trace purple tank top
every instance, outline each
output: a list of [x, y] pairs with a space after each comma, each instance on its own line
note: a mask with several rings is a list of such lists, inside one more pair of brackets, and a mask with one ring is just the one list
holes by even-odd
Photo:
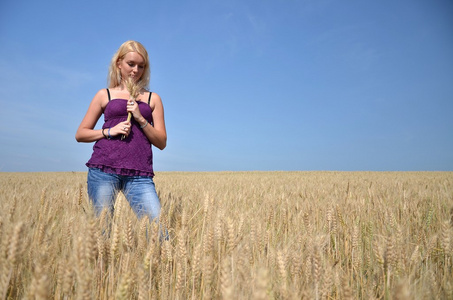
[[[154, 177], [153, 173], [152, 150], [151, 144], [137, 122], [132, 117], [131, 124], [131, 131], [127, 139], [121, 140], [121, 136], [116, 136], [109, 140], [104, 138], [96, 142], [93, 147], [93, 153], [90, 160], [86, 164], [87, 167], [94, 168], [98, 168], [107, 173], [129, 176], [145, 176]], [[104, 111], [104, 124], [102, 128], [109, 128], [127, 119], [127, 99], [112, 99], [107, 104]], [[137, 101], [142, 116], [152, 124], [152, 111], [149, 105], [145, 102]]]

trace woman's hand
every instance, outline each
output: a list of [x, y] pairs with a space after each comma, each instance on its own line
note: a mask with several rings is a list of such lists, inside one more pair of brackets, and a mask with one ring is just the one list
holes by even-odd
[[[113, 127], [110, 128], [110, 135], [111, 137], [121, 135], [125, 135], [126, 137], [129, 135], [131, 128], [131, 122], [125, 121], [119, 123]], [[108, 130], [107, 128], [106, 130]], [[106, 131], [105, 133], [107, 133]]]
[[143, 119], [143, 117], [139, 109], [138, 104], [135, 100], [129, 100], [127, 106], [127, 112], [133, 113], [132, 114], [133, 118], [138, 121]]

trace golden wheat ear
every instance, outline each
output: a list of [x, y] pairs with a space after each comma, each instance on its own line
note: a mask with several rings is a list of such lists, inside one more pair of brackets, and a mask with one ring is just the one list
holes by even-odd
[[[129, 77], [125, 82], [125, 85], [130, 95], [130, 100], [136, 100], [141, 89], [141, 88], [133, 79]], [[132, 117], [132, 113], [130, 112], [128, 112], [127, 120], [129, 123]], [[122, 134], [121, 139], [122, 140], [124, 140], [126, 136]]]

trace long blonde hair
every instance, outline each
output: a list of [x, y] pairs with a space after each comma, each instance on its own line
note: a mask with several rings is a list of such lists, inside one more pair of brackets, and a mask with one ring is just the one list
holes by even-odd
[[107, 83], [109, 88], [113, 88], [120, 85], [122, 80], [120, 70], [118, 67], [118, 63], [122, 60], [127, 53], [131, 52], [135, 52], [139, 54], [143, 57], [145, 64], [143, 73], [141, 77], [137, 82], [140, 88], [148, 88], [150, 79], [150, 72], [149, 59], [148, 54], [144, 46], [140, 42], [130, 40], [123, 43], [119, 48], [112, 58], [109, 70]]

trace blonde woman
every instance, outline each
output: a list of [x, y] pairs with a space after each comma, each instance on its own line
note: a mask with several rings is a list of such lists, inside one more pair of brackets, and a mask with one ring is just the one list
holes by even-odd
[[[158, 95], [147, 90], [150, 78], [150, 70], [148, 53], [141, 43], [134, 41], [128, 41], [123, 43], [113, 57], [109, 68], [108, 87], [97, 92], [90, 104], [87, 112], [77, 130], [75, 137], [78, 142], [95, 142], [91, 158], [86, 164], [88, 168], [88, 193], [97, 214], [107, 207], [112, 213], [117, 192], [122, 191], [126, 197], [131, 207], [138, 217], [148, 216], [150, 220], [157, 219], [159, 215], [161, 207], [154, 184], [152, 145], [163, 151], [166, 146], [167, 136], [164, 118], [164, 111], [161, 99]], [[138, 88], [138, 95], [134, 101], [126, 86], [126, 82], [130, 77]], [[102, 129], [94, 129], [96, 124], [103, 114], [104, 122]], [[132, 116], [129, 122], [127, 119], [129, 112]]]

